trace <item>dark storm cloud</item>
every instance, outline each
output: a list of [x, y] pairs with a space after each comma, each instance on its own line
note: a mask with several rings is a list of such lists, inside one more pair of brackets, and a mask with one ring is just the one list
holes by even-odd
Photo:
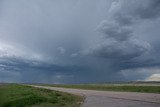
[[[94, 0], [90, 1], [76, 0], [33, 0], [1, 0], [0, 3], [0, 81], [15, 82], [30, 82], [53, 83], [71, 83], [94, 82], [100, 82], [122, 80], [131, 80], [144, 79], [158, 71], [160, 63], [159, 54], [159, 40], [160, 6], [159, 0], [136, 0], [132, 1], [124, 0]], [[147, 70], [146, 75], [143, 69], [147, 69], [147, 67], [151, 70], [157, 71], [150, 74]], [[141, 75], [136, 75], [141, 72]]]
[[152, 1], [154, 0], [149, 0], [147, 1], [143, 0], [143, 4], [145, 2], [149, 2], [145, 5], [141, 4], [143, 5], [141, 6], [135, 10], [135, 15], [136, 15], [143, 19], [158, 18], [160, 14], [160, 1], [158, 0], [156, 0]]
[[102, 35], [105, 36], [108, 38], [113, 38], [117, 40], [118, 41], [125, 41], [126, 40], [132, 36], [132, 29], [127, 26], [126, 28], [126, 26], [122, 26], [117, 23], [116, 23], [113, 21], [108, 21], [110, 22], [106, 21], [102, 21], [104, 22], [101, 22], [97, 29], [98, 30], [103, 33], [107, 35]]
[[114, 18], [116, 22], [120, 24], [125, 25], [134, 24], [134, 21], [141, 19], [141, 20], [145, 19], [149, 19], [154, 20], [155, 18], [159, 18], [160, 12], [160, 4], [159, 0], [139, 0], [141, 1], [136, 0], [128, 2], [127, 0], [123, 0], [121, 1], [116, 1], [112, 3], [112, 6], [109, 11], [110, 12], [110, 16], [113, 20]]
[[[83, 80], [81, 81], [79, 77], [80, 76], [81, 76], [83, 77], [84, 76], [78, 73], [82, 71], [86, 71], [86, 72], [90, 69], [80, 66], [63, 66], [59, 65], [51, 64], [35, 61], [29, 61], [27, 62], [26, 60], [14, 58], [1, 58], [0, 63], [0, 81], [3, 82], [7, 81], [8, 82], [19, 82], [36, 83], [77, 83], [85, 81]], [[77, 81], [76, 79], [78, 78], [79, 80]], [[8, 80], [5, 79], [7, 78]], [[9, 78], [11, 79], [8, 79]]]
[[119, 42], [112, 40], [108, 40], [104, 41], [104, 43], [102, 43], [95, 48], [91, 49], [89, 53], [89, 54], [100, 57], [111, 59], [115, 59], [120, 61], [120, 63], [123, 59], [124, 61], [126, 60], [130, 60], [141, 55], [148, 50], [148, 46], [147, 42], [146, 44], [141, 44], [135, 43], [138, 41], [131, 41]]
[[[121, 0], [123, 1], [117, 1], [113, 2], [109, 11], [110, 15], [109, 18], [104, 21], [102, 21], [98, 27], [98, 31], [102, 32], [103, 41], [97, 45], [96, 43], [95, 49], [93, 48], [89, 54], [92, 54], [96, 56], [107, 58], [111, 58], [118, 59], [121, 63], [121, 60], [130, 60], [137, 57], [142, 55], [146, 52], [150, 50], [150, 44], [145, 41], [139, 40], [135, 37], [133, 26], [138, 22], [136, 21], [141, 20], [148, 19], [152, 20], [152, 18], [156, 18], [158, 17], [160, 12], [159, 9], [160, 9], [159, 2], [157, 1], [149, 1], [151, 0], [145, 1], [141, 0], [140, 2], [136, 1], [127, 2], [126, 0]], [[134, 20], [134, 24], [133, 22]]]
[[123, 60], [130, 60], [136, 57], [140, 56], [144, 53], [150, 50], [150, 44], [144, 41], [141, 41], [135, 38], [134, 37], [133, 31], [130, 27], [132, 26], [124, 26], [117, 24], [119, 23], [103, 21], [98, 27], [98, 30], [104, 34], [102, 35], [103, 39], [99, 44], [95, 44], [97, 45], [91, 49], [88, 54], [94, 55], [100, 57], [111, 59], [116, 59], [120, 61], [120, 62]]
[[140, 41], [135, 38], [134, 39], [133, 31], [131, 27], [132, 26], [124, 26], [117, 24], [119, 23], [112, 22], [108, 22], [104, 21], [99, 25], [98, 30], [105, 34], [103, 36], [105, 40], [96, 47], [96, 50], [91, 51], [96, 55], [101, 56], [105, 58], [113, 58], [121, 61], [122, 60], [129, 60], [133, 58], [137, 57], [141, 55], [147, 51], [148, 51], [150, 47], [149, 43], [142, 41]]
[[[106, 59], [106, 62], [112, 62], [110, 66], [111, 68], [111, 72], [121, 72], [121, 70], [130, 69], [152, 67], [158, 66], [160, 65], [160, 61], [157, 59], [153, 58], [154, 51], [153, 51], [155, 46], [153, 46], [147, 41], [138, 39], [138, 37], [142, 35], [136, 35], [135, 30], [135, 25], [136, 25], [145, 21], [154, 21], [159, 19], [160, 15], [160, 10], [159, 1], [153, 1], [149, 0], [145, 1], [144, 0], [138, 1], [133, 1], [129, 2], [125, 0], [118, 1], [118, 0], [113, 2], [109, 10], [108, 17], [98, 25], [97, 30], [101, 33], [97, 35], [101, 36], [102, 40], [99, 42], [92, 45], [91, 45], [90, 49], [86, 51], [87, 54], [92, 56], [101, 58]], [[134, 70], [130, 70], [130, 74], [134, 73]], [[137, 78], [146, 77], [141, 75]]]

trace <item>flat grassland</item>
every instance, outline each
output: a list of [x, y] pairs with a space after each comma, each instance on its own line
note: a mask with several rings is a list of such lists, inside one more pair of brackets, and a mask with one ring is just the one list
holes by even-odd
[[155, 84], [87, 84], [71, 85], [57, 85], [53, 84], [55, 85], [46, 85], [49, 86], [57, 87], [70, 88], [80, 89], [95, 90], [108, 91], [112, 91], [127, 92], [135, 92], [150, 93], [160, 93], [160, 85], [158, 84], [159, 85]]
[[0, 107], [79, 107], [80, 103], [83, 102], [83, 97], [78, 96], [65, 93], [61, 92], [44, 89], [35, 88], [28, 86], [21, 85], [15, 84], [0, 84]]

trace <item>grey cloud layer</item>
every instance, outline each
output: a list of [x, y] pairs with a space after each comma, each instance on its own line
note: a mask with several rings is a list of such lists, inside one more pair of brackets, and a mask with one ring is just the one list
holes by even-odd
[[[159, 44], [160, 38], [158, 38], [159, 32], [158, 28], [160, 21], [160, 0], [136, 0], [132, 1], [126, 0], [93, 0], [89, 1], [77, 0], [56, 0], [52, 1], [48, 0], [14, 0], [16, 1], [8, 0], [2, 0], [0, 3], [0, 81], [19, 82], [32, 82], [55, 83], [65, 83], [100, 82], [122, 80], [130, 80], [144, 79], [153, 74], [147, 72], [140, 76], [134, 77], [139, 72], [135, 71], [148, 67], [151, 69], [160, 65], [160, 59], [156, 57], [158, 56]], [[131, 78], [132, 73], [133, 77]]]
[[142, 41], [140, 41], [133, 37], [133, 32], [129, 27], [131, 26], [121, 26], [116, 23], [112, 22], [105, 22], [103, 21], [99, 26], [99, 30], [104, 33], [104, 41], [102, 43], [98, 44], [98, 47], [96, 47], [96, 50], [92, 50], [93, 54], [104, 57], [108, 58], [112, 58], [113, 57], [117, 59], [117, 58], [119, 59], [120, 58], [125, 60], [127, 57], [127, 59], [131, 59], [135, 57], [139, 56], [148, 50], [149, 50], [150, 46], [149, 43]]
[[117, 1], [113, 2], [109, 10], [109, 16], [107, 20], [102, 21], [98, 27], [98, 31], [102, 32], [101, 37], [102, 35], [103, 39], [99, 44], [95, 44], [95, 50], [93, 46], [92, 49], [88, 53], [96, 56], [110, 59], [113, 58], [113, 59], [117, 59], [119, 62], [124, 61], [130, 62], [134, 58], [138, 57], [144, 54], [149, 51], [151, 47], [149, 43], [146, 41], [141, 40], [137, 39], [134, 33], [135, 27], [134, 29], [136, 23], [142, 23], [139, 21], [145, 21], [145, 19], [151, 20], [155, 20], [152, 18], [157, 18], [159, 15], [159, 9], [160, 5], [158, 1], [149, 1], [151, 0], [143, 1], [145, 0], [137, 1], [133, 1], [129, 2], [125, 0], [121, 0], [123, 1]]

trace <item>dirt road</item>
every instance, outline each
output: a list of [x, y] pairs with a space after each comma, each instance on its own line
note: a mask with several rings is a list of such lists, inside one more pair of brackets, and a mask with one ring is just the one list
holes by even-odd
[[81, 106], [82, 107], [160, 107], [160, 94], [145, 93], [127, 92], [118, 92], [104, 91], [86, 90], [78, 89], [60, 88], [54, 87], [42, 86], [38, 86], [32, 85], [33, 87], [44, 88], [52, 90], [55, 90], [59, 91], [66, 92], [74, 94], [83, 96], [85, 97], [85, 101], [84, 102]]

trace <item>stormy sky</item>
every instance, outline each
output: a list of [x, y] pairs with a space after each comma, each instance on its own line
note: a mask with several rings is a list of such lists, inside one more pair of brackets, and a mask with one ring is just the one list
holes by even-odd
[[138, 80], [151, 81], [160, 81], [160, 0], [79, 0], [0, 0], [0, 82], [16, 82], [39, 83], [91, 83], [96, 82], [119, 81], [134, 81]]

